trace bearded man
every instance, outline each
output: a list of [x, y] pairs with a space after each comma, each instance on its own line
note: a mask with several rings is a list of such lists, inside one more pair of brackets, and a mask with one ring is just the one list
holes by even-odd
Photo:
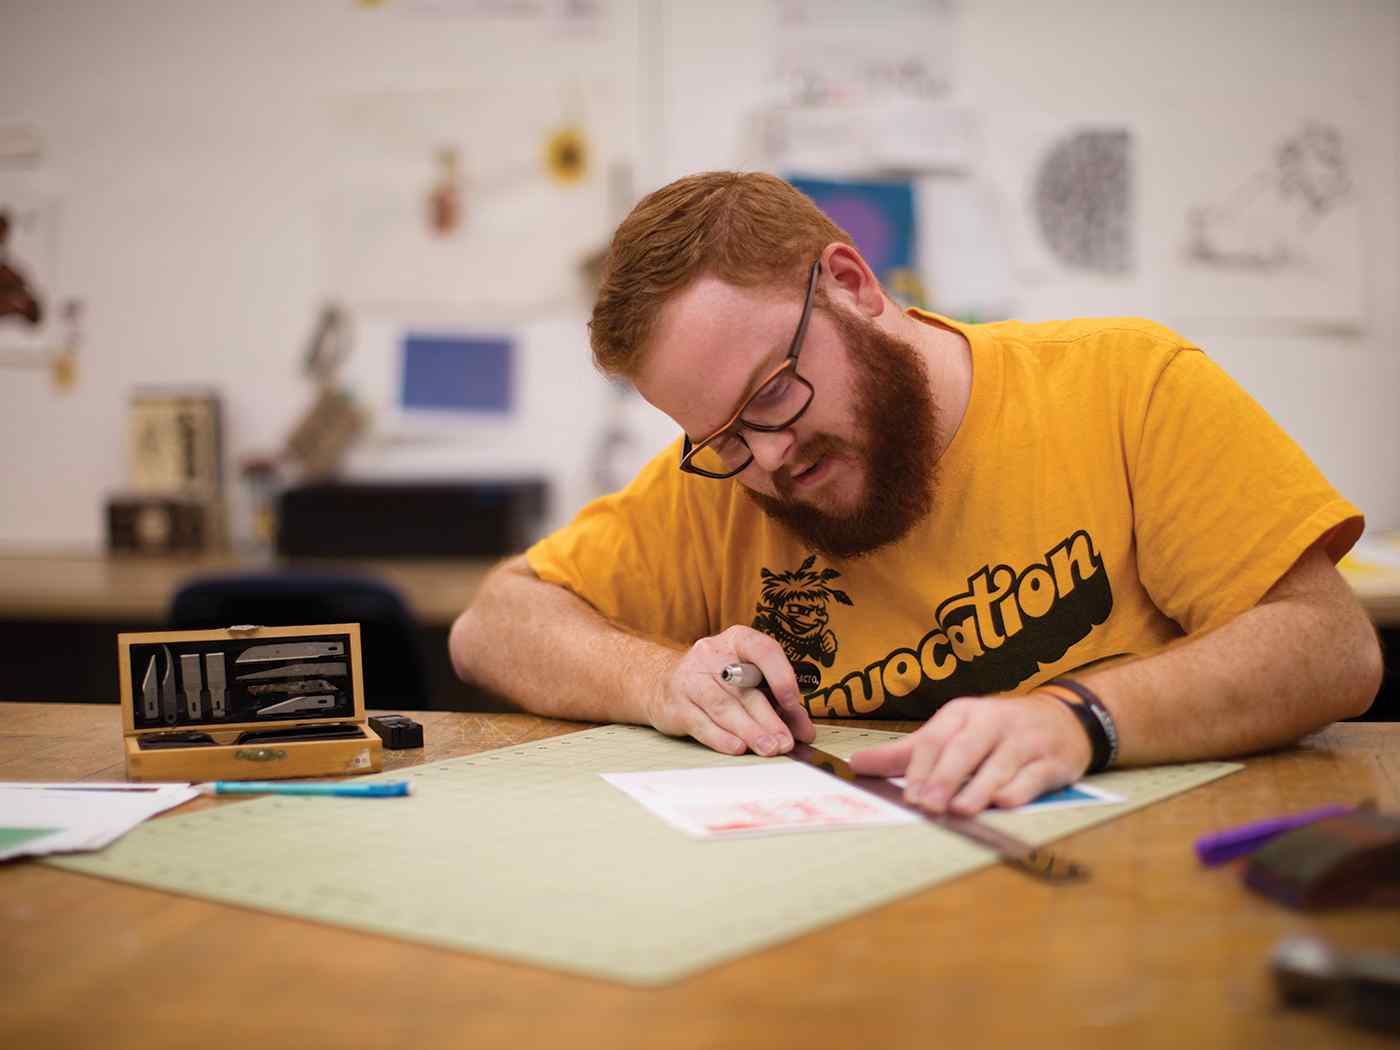
[[[645, 197], [614, 234], [590, 327], [594, 361], [676, 422], [684, 435], [649, 463], [626, 489], [593, 502], [568, 526], [495, 569], [450, 633], [457, 674], [547, 717], [645, 723], [729, 754], [779, 755], [813, 736], [812, 717], [924, 720], [920, 730], [852, 757], [857, 773], [906, 777], [906, 799], [934, 813], [1012, 806], [1112, 764], [1149, 764], [1230, 756], [1285, 744], [1332, 721], [1364, 712], [1378, 689], [1382, 665], [1375, 633], [1334, 565], [1362, 533], [1363, 519], [1272, 420], [1198, 348], [1162, 326], [1132, 318], [971, 325], [893, 304], [849, 237], [804, 196], [772, 175], [717, 172], [683, 178]], [[738, 661], [758, 666], [773, 697], [719, 676]]]

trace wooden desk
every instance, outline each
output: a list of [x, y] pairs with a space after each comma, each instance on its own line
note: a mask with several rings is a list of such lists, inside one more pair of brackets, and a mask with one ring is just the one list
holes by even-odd
[[490, 559], [451, 559], [358, 561], [305, 559], [285, 561], [235, 556], [185, 557], [23, 555], [0, 556], [0, 619], [158, 623], [165, 620], [176, 590], [187, 580], [201, 575], [289, 568], [327, 574], [355, 573], [375, 576], [398, 588], [420, 623], [446, 627], [463, 610], [494, 561]]
[[[1276, 1005], [1266, 962], [1272, 946], [1285, 935], [1312, 931], [1350, 948], [1400, 945], [1400, 911], [1372, 909], [1317, 917], [1289, 911], [1243, 889], [1236, 871], [1200, 868], [1190, 845], [1203, 832], [1319, 804], [1374, 797], [1386, 810], [1400, 807], [1400, 726], [1342, 724], [1315, 735], [1297, 749], [1250, 760], [1245, 771], [1066, 840], [1066, 851], [1094, 867], [1093, 882], [1077, 887], [1043, 887], [999, 867], [985, 870], [658, 990], [642, 990], [176, 896], [56, 870], [31, 861], [0, 867], [0, 1044], [17, 1047], [96, 1046], [153, 1050], [169, 1047], [713, 1047], [830, 1046], [865, 1047], [1067, 1046], [1112, 1048], [1394, 1046], [1392, 1041]], [[117, 710], [106, 706], [15, 704], [0, 707], [0, 779], [121, 778]], [[385, 755], [391, 768], [538, 739], [582, 728], [529, 716], [425, 712], [426, 750]], [[237, 804], [210, 798], [190, 806]]]

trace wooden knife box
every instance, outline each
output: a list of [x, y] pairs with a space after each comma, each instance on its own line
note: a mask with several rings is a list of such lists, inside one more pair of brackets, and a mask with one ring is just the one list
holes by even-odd
[[122, 633], [117, 636], [125, 760], [128, 779], [138, 781], [254, 780], [368, 773], [381, 769], [382, 743], [366, 721], [359, 624], [333, 624], [289, 627], [236, 626], [215, 630]]

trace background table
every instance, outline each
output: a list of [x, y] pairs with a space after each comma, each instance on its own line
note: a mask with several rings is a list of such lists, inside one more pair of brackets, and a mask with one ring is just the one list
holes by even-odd
[[303, 559], [292, 561], [231, 555], [188, 557], [44, 555], [0, 556], [0, 692], [0, 700], [117, 702], [116, 636], [119, 632], [167, 629], [171, 601], [182, 583], [201, 576], [288, 569], [326, 575], [368, 575], [397, 588], [417, 622], [420, 662], [434, 705], [453, 709], [504, 710], [508, 705], [457, 682], [447, 654], [447, 632], [453, 620], [466, 606], [494, 561], [486, 558], [349, 560]]
[[[382, 1046], [463, 1047], [769, 1047], [778, 1045], [900, 1047], [1011, 1045], [1125, 1048], [1394, 1046], [1393, 1041], [1339, 1025], [1324, 1015], [1282, 1010], [1275, 1001], [1266, 961], [1274, 943], [1289, 933], [1318, 933], [1345, 947], [1400, 947], [1400, 910], [1369, 909], [1315, 916], [1290, 911], [1243, 889], [1237, 870], [1200, 868], [1190, 846], [1204, 832], [1321, 804], [1375, 798], [1385, 810], [1400, 807], [1400, 725], [1333, 726], [1289, 750], [1250, 759], [1245, 771], [1062, 841], [1062, 851], [1093, 866], [1093, 880], [1080, 886], [1047, 887], [996, 866], [660, 989], [636, 989], [104, 881], [27, 861], [0, 866], [0, 1044], [18, 1047], [102, 1046], [106, 1048]], [[0, 779], [121, 779], [118, 709], [108, 705], [0, 704]], [[584, 727], [525, 715], [424, 712], [426, 749], [385, 754], [389, 769], [539, 739]], [[238, 804], [209, 798], [190, 806]]]

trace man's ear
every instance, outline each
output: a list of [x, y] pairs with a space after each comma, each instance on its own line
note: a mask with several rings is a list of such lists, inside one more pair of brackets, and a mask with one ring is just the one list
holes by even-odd
[[824, 249], [821, 257], [823, 276], [828, 294], [834, 300], [845, 300], [850, 307], [870, 318], [879, 317], [885, 310], [887, 301], [879, 282], [862, 256], [853, 246], [840, 242], [833, 242]]

